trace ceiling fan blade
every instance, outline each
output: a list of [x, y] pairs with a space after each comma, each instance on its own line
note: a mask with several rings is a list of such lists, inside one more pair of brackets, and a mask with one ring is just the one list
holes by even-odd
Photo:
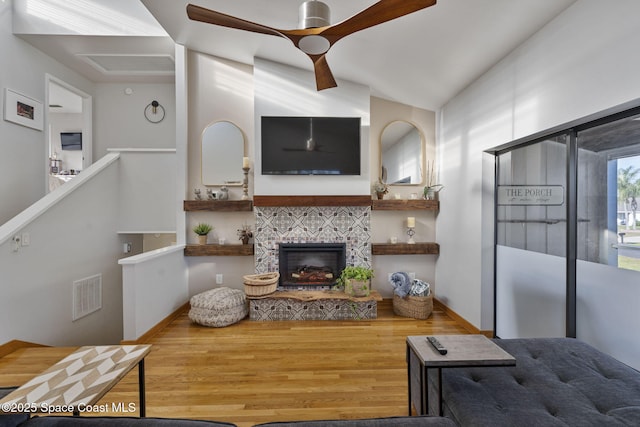
[[364, 29], [372, 27], [398, 18], [431, 6], [435, 5], [438, 0], [381, 0], [368, 8], [353, 16], [339, 23], [324, 28], [320, 34], [325, 37], [333, 44], [338, 40], [346, 36]]
[[325, 89], [337, 87], [337, 84], [333, 75], [326, 60], [326, 54], [320, 55], [308, 55], [312, 60], [314, 64], [315, 75], [316, 81], [317, 90], [319, 91]]
[[189, 19], [215, 25], [263, 34], [272, 35], [287, 38], [289, 38], [277, 29], [249, 21], [199, 6], [191, 4], [188, 4], [186, 8]]

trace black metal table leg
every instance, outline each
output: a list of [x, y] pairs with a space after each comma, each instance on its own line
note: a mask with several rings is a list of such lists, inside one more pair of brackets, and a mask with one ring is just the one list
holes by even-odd
[[146, 417], [146, 412], [145, 389], [145, 382], [144, 361], [143, 357], [138, 364], [139, 393], [140, 413], [140, 417]]
[[421, 406], [420, 415], [429, 415], [428, 387], [428, 369], [421, 364], [420, 368], [421, 372], [420, 371], [421, 385]]
[[441, 368], [437, 368], [438, 372], [438, 398], [439, 412], [439, 416], [443, 416], [443, 408], [442, 387], [442, 370]]
[[411, 370], [410, 351], [411, 351], [408, 345], [407, 344], [406, 351], [407, 375], [408, 381], [408, 416], [412, 415], [411, 407], [412, 403], [411, 386]]

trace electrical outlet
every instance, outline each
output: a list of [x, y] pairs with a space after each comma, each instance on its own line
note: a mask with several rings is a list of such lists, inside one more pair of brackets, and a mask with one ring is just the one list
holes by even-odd
[[216, 284], [218, 285], [222, 285], [223, 283], [223, 274], [216, 274]]
[[130, 253], [132, 250], [132, 244], [128, 242], [123, 244], [123, 252], [126, 253]]
[[29, 246], [30, 244], [30, 235], [28, 232], [24, 232], [23, 234], [22, 232], [22, 238], [21, 245], [24, 246]]

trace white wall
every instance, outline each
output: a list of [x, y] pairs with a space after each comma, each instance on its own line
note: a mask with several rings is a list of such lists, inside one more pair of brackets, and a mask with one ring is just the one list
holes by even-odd
[[[68, 193], [66, 197], [17, 230], [13, 230], [17, 221], [30, 216], [25, 212], [0, 228], [0, 269], [2, 276], [0, 283], [0, 324], [0, 344], [15, 339], [57, 346], [103, 344], [117, 344], [122, 338], [122, 276], [118, 261], [122, 254], [122, 239], [116, 234], [118, 213], [118, 180], [119, 166], [117, 161], [105, 158], [65, 185], [46, 195], [38, 204], [47, 206], [62, 193]], [[102, 309], [78, 320], [72, 322], [72, 282], [97, 274], [102, 274]], [[20, 236], [28, 232], [31, 243], [16, 250], [10, 235]], [[98, 166], [106, 168], [91, 178], [92, 169]]]
[[[245, 137], [245, 152], [248, 157], [253, 158], [254, 146], [254, 108], [253, 67], [248, 65], [191, 51], [188, 51], [186, 63], [188, 114], [188, 134], [186, 150], [187, 166], [187, 199], [194, 199], [193, 189], [199, 188], [204, 196], [205, 188], [201, 178], [201, 134], [207, 126], [217, 121], [226, 120], [236, 124], [242, 131]], [[243, 274], [254, 274], [254, 257], [224, 257], [190, 257], [186, 259], [189, 271], [189, 296], [196, 294], [214, 287], [216, 274], [222, 274], [224, 286], [243, 290]], [[252, 212], [187, 212], [185, 221], [186, 229], [184, 242], [189, 243], [196, 243], [197, 239], [191, 228], [199, 222], [208, 222], [216, 228], [209, 234], [209, 243], [217, 242], [219, 237], [224, 237], [227, 244], [239, 244], [235, 230], [244, 223], [253, 224], [255, 220]], [[238, 200], [242, 194], [241, 187], [229, 187], [230, 199]], [[253, 167], [249, 175], [249, 197], [253, 195]], [[211, 187], [215, 192], [220, 187]]]
[[[48, 141], [45, 141], [45, 133], [9, 122], [0, 119], [0, 130], [2, 150], [0, 157], [0, 169], [4, 177], [0, 180], [0, 224], [5, 222], [46, 194], [48, 166], [46, 161], [48, 154]], [[13, 0], [0, 1], [0, 50], [4, 59], [0, 68], [0, 91], [6, 87], [44, 103], [46, 98], [45, 81], [45, 74], [48, 73], [90, 94], [93, 93], [93, 84], [79, 75], [12, 34], [12, 16], [11, 12]]]
[[[257, 58], [254, 61], [255, 106], [255, 142], [254, 163], [255, 193], [261, 195], [355, 195], [370, 194], [370, 173], [369, 166], [370, 146], [369, 141], [370, 113], [370, 96], [369, 87], [346, 81], [338, 81], [338, 87], [317, 92], [315, 85], [315, 79], [313, 73], [296, 68]], [[287, 176], [261, 175], [261, 116], [310, 116], [361, 117], [361, 174], [357, 176]]]
[[[234, 123], [240, 128], [245, 137], [246, 156], [253, 158], [254, 136], [254, 113], [253, 68], [247, 65], [195, 52], [188, 52], [188, 102], [189, 106], [188, 119], [188, 198], [193, 200], [194, 196], [193, 190], [198, 187], [205, 196], [205, 187], [202, 182], [201, 165], [202, 160], [201, 151], [201, 142], [202, 134], [206, 127], [213, 123], [224, 120]], [[229, 187], [231, 199], [239, 199], [242, 193], [241, 187]], [[250, 183], [249, 188], [251, 197], [253, 190], [253, 170], [250, 170]], [[240, 159], [238, 165], [239, 170], [242, 165]], [[218, 187], [211, 187], [215, 192]]]
[[436, 270], [439, 297], [451, 308], [477, 327], [486, 330], [492, 330], [492, 269], [493, 218], [491, 213], [493, 164], [483, 151], [518, 138], [588, 115], [640, 97], [640, 56], [632, 54], [640, 43], [640, 29], [637, 18], [640, 14], [640, 3], [635, 0], [621, 0], [606, 3], [595, 0], [579, 0], [572, 6], [443, 107], [439, 114], [438, 156], [441, 161], [441, 180], [447, 189], [440, 196], [441, 210], [437, 223], [437, 235], [442, 247]]
[[137, 340], [143, 335], [180, 307], [188, 300], [187, 279], [188, 274], [183, 245], [177, 245], [156, 250], [124, 259], [119, 262], [122, 266], [123, 282], [123, 340]]
[[118, 233], [175, 233], [176, 229], [175, 197], [176, 193], [176, 155], [174, 149], [127, 149], [123, 150], [109, 150], [120, 153], [119, 199], [118, 226]]
[[[371, 141], [370, 159], [371, 183], [378, 179], [377, 173], [380, 169], [380, 141], [384, 128], [394, 121], [403, 120], [414, 124], [423, 135], [425, 142], [424, 161], [433, 161], [435, 157], [435, 113], [430, 111], [383, 99], [372, 97], [370, 105], [371, 113], [370, 137]], [[399, 242], [406, 242], [406, 217], [411, 216], [416, 218], [415, 240], [421, 242], [439, 242], [436, 233], [436, 223], [439, 219], [438, 214], [431, 211], [376, 211], [371, 213], [371, 234], [373, 242], [388, 242], [391, 236], [397, 237]], [[388, 275], [397, 271], [414, 272], [417, 278], [429, 282], [438, 298], [437, 285], [435, 279], [435, 268], [438, 257], [434, 255], [412, 255], [402, 256], [395, 255], [391, 256], [373, 256], [372, 265], [375, 272], [372, 287], [380, 292], [384, 298], [393, 298], [393, 289], [388, 280]], [[391, 185], [387, 198], [398, 196], [406, 200], [414, 192], [418, 198], [422, 196], [423, 185], [409, 185], [395, 186]], [[423, 170], [427, 163], [422, 163]]]
[[[98, 83], [96, 87], [96, 91], [94, 99], [94, 147], [93, 151], [94, 161], [106, 154], [108, 149], [123, 148], [175, 148], [176, 127], [175, 90], [175, 84], [105, 83]], [[165, 110], [165, 117], [160, 123], [151, 123], [144, 117], [144, 109], [154, 100], [158, 101]], [[130, 95], [124, 92], [128, 88], [133, 91]]]

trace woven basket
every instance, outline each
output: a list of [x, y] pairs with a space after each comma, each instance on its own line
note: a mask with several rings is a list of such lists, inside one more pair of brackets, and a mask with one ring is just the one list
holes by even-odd
[[426, 297], [422, 296], [408, 296], [403, 298], [395, 294], [393, 295], [393, 308], [394, 314], [405, 317], [409, 317], [417, 319], [427, 319], [431, 314], [433, 310], [433, 294]]
[[257, 297], [270, 294], [276, 291], [280, 275], [278, 272], [248, 275], [243, 276], [244, 282], [245, 294], [249, 297]]

